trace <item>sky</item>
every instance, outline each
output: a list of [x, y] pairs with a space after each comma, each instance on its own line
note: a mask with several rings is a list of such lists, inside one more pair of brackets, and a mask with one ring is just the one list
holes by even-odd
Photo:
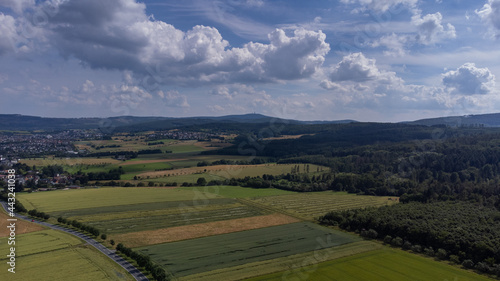
[[329, 120], [352, 119], [360, 121], [395, 122], [435, 117], [500, 112], [500, 86], [495, 80], [500, 74], [500, 0], [467, 1], [463, 0], [312, 0], [308, 1], [234, 0], [179, 0], [171, 1], [149, 0], [141, 2], [133, 0], [0, 0], [0, 113], [55, 117], [163, 116], [171, 117], [212, 116], [253, 113], [300, 120]]

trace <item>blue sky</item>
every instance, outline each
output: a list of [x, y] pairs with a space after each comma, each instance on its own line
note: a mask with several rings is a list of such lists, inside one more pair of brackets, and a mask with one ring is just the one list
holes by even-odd
[[465, 1], [373, 0], [305, 1], [237, 0], [136, 1], [132, 0], [61, 0], [45, 1], [23, 0], [0, 0], [0, 112], [53, 117], [101, 117], [125, 115], [148, 116], [215, 116], [255, 112], [273, 116], [305, 120], [355, 119], [361, 121], [401, 121], [440, 116], [500, 112], [500, 88], [495, 79], [500, 75], [500, 0]]

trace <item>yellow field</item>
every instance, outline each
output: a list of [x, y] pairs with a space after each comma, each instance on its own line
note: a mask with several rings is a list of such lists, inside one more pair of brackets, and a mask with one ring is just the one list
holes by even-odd
[[220, 221], [191, 225], [167, 228], [149, 231], [143, 231], [109, 236], [114, 240], [123, 243], [128, 247], [138, 247], [169, 242], [184, 240], [234, 232], [254, 229], [285, 224], [297, 222], [300, 220], [281, 214], [273, 214], [269, 215], [259, 216], [244, 218]]
[[[45, 228], [37, 224], [22, 220], [18, 219], [16, 223], [16, 234], [22, 234], [37, 231], [42, 230]], [[8, 236], [10, 232], [7, 228], [8, 223], [7, 219], [12, 218], [2, 211], [0, 211], [0, 237], [6, 237]]]

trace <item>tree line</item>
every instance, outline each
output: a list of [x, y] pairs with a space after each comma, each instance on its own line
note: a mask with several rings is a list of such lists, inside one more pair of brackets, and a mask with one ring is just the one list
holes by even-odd
[[330, 212], [318, 219], [322, 224], [338, 226], [343, 229], [359, 233], [366, 237], [383, 240], [387, 244], [418, 252], [424, 253], [430, 256], [436, 256], [440, 259], [448, 259], [467, 268], [475, 268], [482, 272], [496, 274], [500, 277], [500, 212], [494, 208], [482, 206], [476, 203], [460, 201], [450, 202], [415, 203], [399, 204], [377, 208], [371, 208]]

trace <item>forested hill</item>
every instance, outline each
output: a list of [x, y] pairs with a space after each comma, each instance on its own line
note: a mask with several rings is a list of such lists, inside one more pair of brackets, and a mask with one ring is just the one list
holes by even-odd
[[495, 113], [491, 114], [473, 115], [458, 116], [454, 116], [435, 118], [423, 119], [411, 122], [407, 122], [411, 124], [432, 126], [433, 125], [444, 125], [452, 127], [469, 127], [473, 126], [480, 127], [500, 127], [500, 113]]
[[[253, 149], [255, 154], [259, 156], [267, 156], [279, 158], [284, 158], [308, 155], [320, 155], [327, 157], [347, 155], [351, 152], [346, 149], [364, 145], [387, 144], [409, 141], [422, 140], [442, 140], [462, 136], [485, 134], [496, 132], [500, 132], [500, 129], [488, 128], [451, 128], [443, 126], [430, 126], [395, 123], [352, 123], [350, 124], [305, 125], [290, 125], [284, 126], [276, 134], [289, 135], [305, 135], [299, 138], [276, 140], [270, 142], [260, 138], [258, 133], [242, 135], [235, 139], [235, 146], [211, 152], [221, 154], [239, 154], [243, 151], [249, 151]], [[262, 133], [264, 137], [268, 134]]]
[[56, 131], [72, 129], [99, 129], [105, 133], [122, 132], [134, 132], [152, 130], [165, 130], [177, 128], [190, 127], [194, 129], [206, 128], [204, 126], [208, 124], [214, 128], [222, 128], [227, 125], [237, 128], [242, 128], [241, 124], [252, 124], [252, 127], [261, 128], [276, 122], [282, 124], [321, 124], [344, 123], [356, 122], [352, 120], [324, 121], [303, 121], [284, 119], [266, 116], [259, 114], [252, 114], [232, 115], [216, 117], [183, 117], [179, 118], [163, 117], [146, 117], [124, 116], [104, 118], [48, 118], [15, 114], [0, 114], [0, 130], [27, 131], [39, 130], [50, 131]]

